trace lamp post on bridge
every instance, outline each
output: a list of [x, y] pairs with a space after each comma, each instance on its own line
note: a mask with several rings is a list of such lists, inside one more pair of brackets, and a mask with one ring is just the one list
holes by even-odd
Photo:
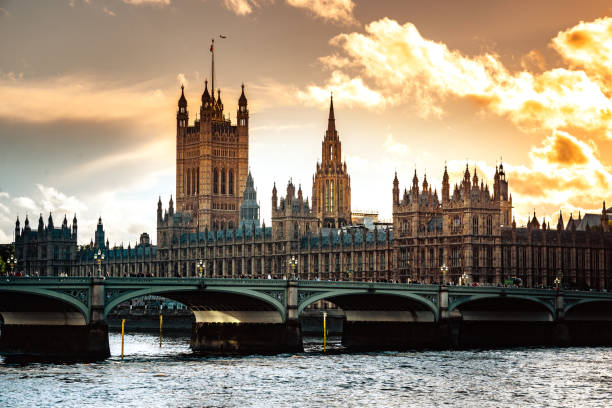
[[98, 267], [98, 276], [101, 277], [102, 277], [101, 266], [102, 261], [105, 259], [105, 254], [99, 248], [97, 252], [94, 252], [94, 259], [97, 263]]
[[9, 265], [11, 268], [11, 273], [12, 275], [14, 271], [14, 267], [17, 262], [17, 257], [16, 259], [12, 253], [8, 260]]
[[468, 281], [469, 277], [466, 272], [464, 272], [461, 277], [460, 280], [460, 285], [464, 285], [468, 284]]
[[446, 275], [448, 271], [448, 267], [444, 264], [443, 264], [440, 269], [442, 274], [442, 284], [445, 285], [446, 285]]
[[561, 283], [561, 276], [559, 275], [557, 275], [554, 280], [554, 284], [555, 290], [559, 291], [559, 286]]
[[291, 268], [291, 279], [294, 280], [296, 279], [295, 272], [295, 270], [298, 264], [298, 259], [293, 255], [292, 255], [289, 261], [289, 265]]
[[203, 260], [199, 260], [198, 264], [199, 276], [201, 279], [204, 275], [205, 277], [205, 272], [203, 276], [203, 271], [205, 271], [206, 267], [206, 265], [204, 261]]

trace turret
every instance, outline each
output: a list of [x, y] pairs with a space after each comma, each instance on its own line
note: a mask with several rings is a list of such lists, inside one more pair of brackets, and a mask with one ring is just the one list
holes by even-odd
[[449, 201], [450, 199], [450, 192], [449, 177], [446, 164], [445, 165], [444, 172], [442, 182], [442, 202], [445, 203]]
[[244, 92], [244, 83], [241, 86], [242, 91], [238, 103], [238, 107], [237, 118], [239, 127], [247, 127], [248, 125], [249, 112], [248, 110], [247, 99]]
[[52, 215], [52, 213], [50, 212], [48, 220], [48, 222], [47, 226], [48, 230], [52, 230], [54, 227]]
[[169, 201], [169, 205], [168, 214], [169, 216], [173, 216], [174, 214], [174, 205], [172, 197], [172, 194]]
[[187, 101], [184, 95], [184, 87], [185, 86], [181, 85], [181, 95], [178, 102], [177, 121], [177, 128], [184, 128], [188, 126], [188, 120]]
[[561, 231], [564, 230], [564, 224], [561, 209], [560, 211], [557, 226], [557, 230]]
[[477, 170], [475, 166], [474, 169], [474, 173], [472, 181], [472, 185], [474, 188], [478, 188], [478, 182], [479, 180], [477, 174]]
[[603, 207], [601, 217], [601, 223], [602, 231], [604, 231], [606, 232], [610, 230], [610, 226], [608, 220], [607, 212], [606, 208], [605, 199], [603, 202]]
[[73, 218], [72, 227], [73, 235], [76, 236], [77, 234], [77, 220], [76, 213]]
[[158, 201], [157, 208], [157, 219], [158, 223], [162, 221], [162, 207], [161, 196], [160, 196]]
[[412, 181], [412, 191], [413, 195], [417, 195], [419, 187], [418, 186], [418, 179], [416, 169], [415, 170], [414, 175]]
[[272, 208], [273, 210], [277, 210], [278, 206], [277, 190], [276, 188], [275, 181], [274, 184], [272, 192]]
[[29, 221], [27, 213], [26, 216], [24, 226], [24, 230], [26, 231], [30, 231], [30, 228]]
[[212, 116], [212, 105], [214, 101], [214, 98], [212, 98], [208, 90], [208, 82], [209, 81], [205, 80], [205, 89], [202, 95], [201, 100], [202, 104], [200, 110], [201, 121], [206, 122], [210, 121]]
[[67, 219], [66, 214], [65, 216], [62, 223], [62, 230], [68, 229]]
[[15, 241], [20, 235], [20, 223], [18, 215], [16, 220], [15, 227]]
[[428, 189], [428, 184], [426, 176], [426, 172], [424, 175], [424, 178], [422, 186], [423, 192], [426, 192]]
[[397, 176], [397, 172], [395, 172], [395, 176], [393, 182], [393, 205], [398, 205], [399, 203], [399, 182]]

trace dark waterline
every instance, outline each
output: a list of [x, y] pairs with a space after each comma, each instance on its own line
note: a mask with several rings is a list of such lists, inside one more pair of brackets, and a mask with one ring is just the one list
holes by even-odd
[[9, 364], [0, 357], [0, 407], [64, 406], [95, 407], [196, 407], [331, 406], [336, 407], [377, 405], [386, 407], [427, 406], [497, 407], [502, 406], [604, 407], [612, 405], [612, 348], [524, 348], [500, 350], [433, 351], [350, 353], [342, 351], [338, 337], [332, 337], [329, 344], [331, 352], [323, 354], [320, 339], [305, 337], [305, 352], [293, 355], [225, 357], [203, 357], [192, 354], [189, 348], [189, 338], [185, 336], [165, 336], [161, 350], [157, 334], [130, 333], [125, 336], [125, 359], [120, 360], [121, 336], [117, 333], [110, 333], [111, 358], [103, 362], [67, 364]]

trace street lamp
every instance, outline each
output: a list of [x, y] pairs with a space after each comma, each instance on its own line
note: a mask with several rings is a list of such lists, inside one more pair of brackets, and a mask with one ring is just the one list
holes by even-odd
[[199, 276], [201, 279], [203, 275], [203, 270], [207, 269], [206, 268], [206, 265], [203, 260], [199, 260], [198, 264]]
[[442, 274], [442, 284], [445, 285], [446, 283], [446, 274], [448, 271], [448, 267], [444, 264], [443, 264], [440, 269]]
[[560, 289], [559, 288], [560, 282], [561, 284], [561, 279], [559, 275], [557, 275], [554, 280], [554, 285], [556, 290]]
[[352, 269], [348, 269], [347, 274], [347, 280], [350, 281], [352, 277]]
[[94, 254], [94, 260], [97, 261], [98, 267], [98, 275], [101, 276], [102, 276], [101, 269], [101, 264], [105, 257], [104, 253], [100, 250], [102, 249], [98, 249], [97, 254], [95, 251]]
[[468, 281], [468, 277], [469, 278], [466, 272], [465, 271], [461, 277], [461, 280], [460, 285], [466, 285]]
[[11, 274], [13, 273], [14, 267], [17, 262], [17, 258], [14, 257], [14, 255], [11, 255], [8, 261], [11, 268]]
[[292, 279], [295, 279], [295, 270], [298, 264], [298, 260], [293, 254], [289, 261], [289, 264], [291, 268], [292, 272]]

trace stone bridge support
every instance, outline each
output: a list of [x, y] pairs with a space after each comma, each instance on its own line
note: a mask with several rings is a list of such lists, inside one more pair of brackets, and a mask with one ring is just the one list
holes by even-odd
[[195, 353], [212, 354], [235, 354], [293, 352], [303, 352], [301, 332], [297, 314], [297, 281], [286, 281], [283, 296], [286, 302], [286, 313], [284, 314], [277, 310], [268, 310], [218, 311], [194, 311], [196, 319], [193, 325], [190, 347]]
[[[91, 287], [85, 292], [91, 297], [86, 300], [91, 304], [88, 317], [81, 311], [77, 311], [58, 301], [47, 297], [18, 294], [21, 298], [21, 305], [2, 305], [2, 315], [4, 322], [0, 339], [0, 352], [10, 356], [31, 359], [55, 359], [81, 361], [95, 361], [102, 360], [110, 356], [108, 337], [108, 327], [104, 319], [104, 278], [92, 278]], [[8, 300], [15, 295], [5, 293], [3, 297]]]

